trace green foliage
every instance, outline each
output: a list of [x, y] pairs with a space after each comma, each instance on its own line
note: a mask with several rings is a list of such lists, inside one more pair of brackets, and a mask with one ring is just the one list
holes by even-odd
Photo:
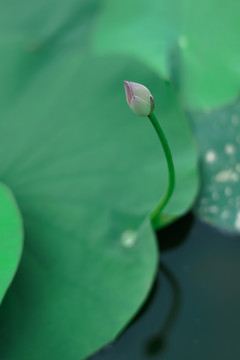
[[[151, 287], [158, 263], [158, 251], [150, 218], [167, 188], [167, 167], [159, 141], [148, 119], [140, 119], [130, 112], [125, 100], [123, 80], [137, 81], [149, 87], [156, 101], [156, 113], [167, 136], [173, 153], [177, 180], [175, 192], [164, 214], [160, 214], [153, 226], [157, 228], [166, 225], [189, 209], [197, 193], [196, 149], [186, 120], [171, 85], [163, 80], [147, 66], [128, 55], [96, 57], [92, 39], [102, 2], [94, 0], [61, 2], [54, 0], [41, 2], [25, 0], [20, 3], [12, 0], [1, 4], [0, 21], [0, 54], [1, 58], [0, 81], [0, 177], [13, 191], [22, 213], [25, 230], [25, 245], [22, 260], [15, 278], [0, 308], [0, 356], [5, 360], [69, 359], [82, 359], [114, 339], [132, 318], [144, 301]], [[5, 282], [1, 280], [0, 296], [3, 296], [15, 272], [21, 249], [21, 225], [14, 203], [5, 204], [8, 198], [3, 186], [0, 204], [13, 213], [8, 223], [2, 225], [0, 232], [5, 232], [12, 219], [11, 232], [15, 231], [15, 235], [0, 241], [1, 255], [5, 256], [1, 264], [7, 265]], [[1, 248], [11, 250], [7, 256]]]
[[[173, 80], [183, 104], [189, 109], [200, 109], [192, 113], [191, 119], [199, 146], [201, 162], [202, 189], [200, 198], [196, 206], [197, 212], [205, 220], [222, 228], [239, 231], [240, 204], [238, 194], [240, 179], [238, 171], [239, 165], [239, 143], [238, 134], [239, 130], [238, 119], [240, 113], [238, 104], [228, 104], [238, 95], [240, 82], [239, 51], [239, 24], [240, 3], [234, 0], [220, 3], [214, 0], [210, 1], [205, 0], [198, 2], [190, 0], [150, 1], [140, 0], [122, 1], [117, 3], [107, 0], [103, 8], [94, 36], [93, 47], [95, 52], [99, 54], [127, 54], [140, 59], [155, 71]], [[207, 153], [213, 151], [217, 153], [217, 159], [212, 164], [206, 161]], [[234, 150], [232, 154], [227, 154], [224, 147], [233, 144]], [[226, 181], [216, 181], [217, 174], [225, 174]], [[222, 106], [218, 109], [210, 111], [210, 107]]]
[[22, 250], [22, 237], [23, 239], [22, 221], [17, 207], [14, 199], [11, 193], [8, 188], [4, 185], [0, 183], [0, 304], [12, 280], [17, 268]]
[[1, 110], [0, 135], [1, 148], [0, 159], [0, 178], [12, 188], [22, 211], [26, 232], [25, 247], [20, 268], [0, 310], [0, 341], [1, 355], [4, 360], [20, 359], [28, 360], [52, 358], [73, 359], [82, 359], [116, 337], [134, 315], [150, 290], [158, 262], [158, 258], [154, 232], [150, 224], [149, 217], [164, 193], [167, 185], [167, 168], [160, 144], [148, 119], [140, 119], [131, 112], [126, 103], [123, 85], [123, 79], [133, 79], [150, 87], [157, 104], [157, 113], [172, 146], [178, 181], [174, 195], [166, 210], [168, 216], [158, 218], [161, 227], [189, 208], [197, 191], [196, 152], [186, 120], [181, 111], [171, 86], [163, 81], [146, 67], [125, 57], [105, 57], [100, 59], [77, 50], [61, 52], [43, 43], [31, 49], [27, 38], [20, 40], [13, 37], [11, 41], [1, 41], [0, 52], [5, 60], [3, 73], [6, 77], [1, 89], [2, 96], [6, 85], [8, 94]]
[[210, 1], [176, 0], [152, 0], [148, 1], [142, 0], [124, 0], [118, 3], [107, 0], [101, 14], [94, 38], [94, 49], [99, 53], [104, 54], [108, 53], [129, 54], [141, 60], [153, 68], [156, 72], [168, 77], [172, 75], [179, 88], [181, 97], [187, 106], [200, 108], [220, 105], [233, 99], [238, 94], [240, 81], [239, 52], [239, 33], [240, 27], [239, 23], [240, 3], [234, 0], [223, 2], [219, 7], [219, 2], [215, 0]]
[[233, 231], [240, 231], [240, 198], [239, 194], [240, 172], [240, 102], [238, 101], [224, 108], [209, 112], [199, 111], [191, 112], [191, 119], [194, 125], [194, 129], [197, 135], [199, 146], [201, 153], [200, 161], [202, 176], [202, 186], [198, 201], [196, 205], [196, 211], [200, 216], [204, 220], [219, 227]]

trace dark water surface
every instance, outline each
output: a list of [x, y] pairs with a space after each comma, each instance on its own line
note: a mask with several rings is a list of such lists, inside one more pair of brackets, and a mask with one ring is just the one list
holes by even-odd
[[233, 235], [221, 232], [195, 219], [189, 214], [173, 225], [159, 232], [158, 236], [161, 250], [161, 264], [156, 282], [150, 297], [137, 317], [117, 341], [103, 349], [88, 359], [95, 360], [138, 360], [151, 359], [174, 360], [228, 360], [240, 360], [240, 235]]

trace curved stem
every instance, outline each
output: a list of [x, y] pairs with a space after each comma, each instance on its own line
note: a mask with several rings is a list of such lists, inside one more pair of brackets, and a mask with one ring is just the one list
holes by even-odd
[[175, 184], [175, 173], [173, 161], [172, 156], [167, 140], [163, 131], [154, 113], [152, 113], [148, 116], [157, 133], [162, 145], [167, 162], [168, 167], [169, 177], [168, 187], [166, 192], [162, 200], [158, 206], [154, 211], [152, 214], [152, 219], [153, 219], [161, 212], [168, 202], [173, 192]]

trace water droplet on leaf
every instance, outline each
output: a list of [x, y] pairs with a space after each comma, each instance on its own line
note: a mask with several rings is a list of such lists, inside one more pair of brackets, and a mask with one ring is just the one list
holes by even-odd
[[130, 248], [134, 246], [136, 242], [137, 237], [137, 233], [136, 231], [132, 229], [128, 229], [123, 232], [121, 236], [121, 244], [125, 247]]

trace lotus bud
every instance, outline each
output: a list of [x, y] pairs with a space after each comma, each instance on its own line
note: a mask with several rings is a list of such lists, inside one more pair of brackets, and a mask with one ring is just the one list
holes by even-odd
[[126, 99], [128, 104], [134, 113], [142, 117], [151, 115], [154, 109], [154, 100], [149, 90], [144, 86], [140, 84], [133, 82], [124, 81], [125, 90], [126, 94]]

